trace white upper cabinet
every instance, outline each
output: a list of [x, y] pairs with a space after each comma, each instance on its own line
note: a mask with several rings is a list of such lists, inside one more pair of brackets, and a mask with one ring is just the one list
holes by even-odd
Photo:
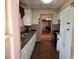
[[24, 11], [25, 13], [25, 17], [24, 15], [23, 21], [24, 25], [28, 26], [32, 25], [32, 10], [30, 9]]

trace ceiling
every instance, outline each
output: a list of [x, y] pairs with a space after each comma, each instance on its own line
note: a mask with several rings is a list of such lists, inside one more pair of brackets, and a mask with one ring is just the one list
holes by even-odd
[[20, 4], [24, 6], [24, 8], [29, 9], [27, 8], [36, 9], [57, 9], [64, 4], [67, 0], [54, 0], [50, 3], [46, 4], [44, 3], [40, 0], [20, 0]]

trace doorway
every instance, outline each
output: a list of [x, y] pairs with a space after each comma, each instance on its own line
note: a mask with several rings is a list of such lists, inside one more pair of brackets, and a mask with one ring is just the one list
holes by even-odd
[[40, 15], [41, 19], [41, 40], [43, 41], [44, 40], [48, 41], [52, 40], [51, 37], [52, 37], [51, 32], [52, 32], [51, 29], [51, 24], [52, 18], [52, 14], [42, 14]]

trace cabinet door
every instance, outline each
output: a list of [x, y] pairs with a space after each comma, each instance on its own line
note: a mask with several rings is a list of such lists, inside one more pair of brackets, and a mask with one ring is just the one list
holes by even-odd
[[31, 22], [32, 20], [32, 14], [31, 10], [25, 10], [25, 16], [23, 18], [24, 22], [23, 20], [24, 24], [25, 25], [29, 26], [33, 24]]
[[30, 40], [31, 40], [29, 44], [29, 46], [30, 56], [30, 58], [33, 52], [36, 41], [36, 34], [34, 34]]
[[66, 31], [65, 36], [65, 44], [64, 42], [65, 46], [65, 55], [66, 55], [65, 59], [70, 59], [71, 53], [71, 44], [72, 34], [72, 30], [74, 17], [74, 8], [72, 8], [68, 10], [67, 18], [68, 17], [69, 18], [66, 23], [65, 33]]
[[63, 54], [64, 50], [63, 44], [64, 36], [64, 31], [65, 33], [64, 29], [65, 25], [64, 22], [64, 18], [65, 14], [63, 10], [60, 14], [60, 40], [59, 38], [60, 42], [60, 44], [59, 51], [60, 49], [59, 59], [64, 59], [64, 52]]
[[[73, 11], [74, 9], [73, 8], [70, 8], [63, 13], [64, 15], [62, 15], [63, 16], [63, 20], [60, 20], [64, 22], [61, 22], [62, 24], [61, 26], [63, 26], [64, 25], [64, 27], [62, 27], [61, 29], [64, 29], [64, 31], [62, 32], [62, 35], [60, 40], [62, 40], [61, 57], [60, 59], [70, 59], [70, 56], [71, 54], [70, 54], [71, 52], [70, 52], [71, 51], [72, 28], [73, 26], [72, 25], [73, 25], [73, 22], [72, 22], [74, 18], [73, 17], [74, 17], [74, 14], [73, 13], [74, 11]], [[64, 21], [63, 20], [64, 20]], [[63, 52], [64, 52], [64, 53]]]
[[29, 59], [30, 55], [29, 50], [29, 43], [27, 43], [24, 47], [21, 52], [21, 59]]
[[[73, 8], [68, 8], [70, 9], [65, 10], [62, 15], [61, 19], [60, 30], [61, 39], [60, 39], [62, 44], [60, 45], [62, 46], [60, 50], [60, 59], [70, 59], [70, 52], [71, 48], [70, 50], [71, 46], [71, 40], [72, 36], [71, 38], [72, 34], [72, 29], [73, 25], [72, 27], [73, 22], [72, 22], [74, 18], [73, 19], [74, 16], [73, 11], [74, 13], [73, 9], [74, 10]], [[63, 52], [64, 52], [64, 53], [63, 54]]]

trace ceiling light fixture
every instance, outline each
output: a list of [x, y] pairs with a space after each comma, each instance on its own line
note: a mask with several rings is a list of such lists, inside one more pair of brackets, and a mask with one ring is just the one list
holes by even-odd
[[54, 0], [41, 0], [42, 2], [46, 3], [50, 3]]

